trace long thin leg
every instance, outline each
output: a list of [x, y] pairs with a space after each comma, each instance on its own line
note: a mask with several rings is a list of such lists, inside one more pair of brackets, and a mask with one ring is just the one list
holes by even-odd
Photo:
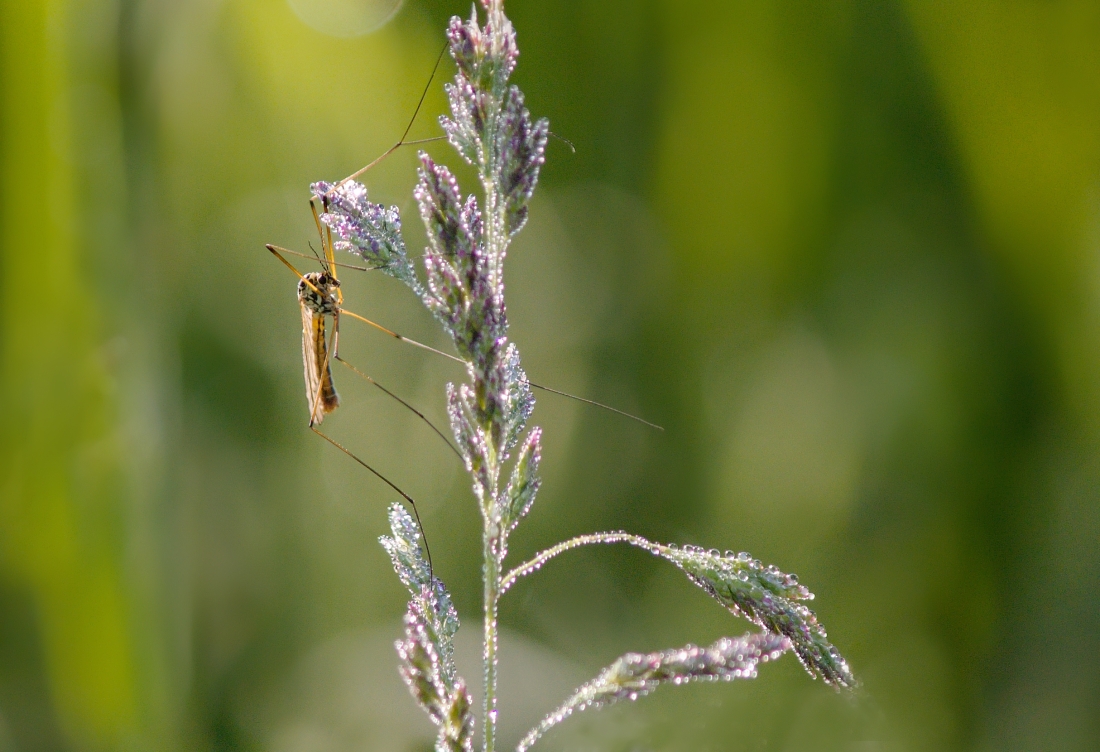
[[596, 401], [574, 395], [538, 384], [529, 380], [528, 382], [531, 387], [550, 393], [607, 410], [611, 412], [641, 423], [647, 426], [663, 432], [664, 430], [662, 426], [652, 423], [644, 419], [621, 410]]
[[[321, 266], [338, 282], [335, 270], [335, 256], [330, 228], [322, 224], [315, 202], [311, 196], [309, 204], [321, 240], [324, 259]], [[336, 303], [338, 307], [343, 304], [343, 296], [337, 282], [335, 293]], [[322, 199], [322, 210], [327, 211], [327, 200]]]
[[464, 461], [464, 459], [459, 451], [445, 435], [422, 413], [403, 399], [383, 386], [367, 374], [357, 368], [345, 360], [336, 355], [335, 359], [364, 379], [373, 385], [414, 413], [438, 435], [456, 455], [459, 459]]
[[310, 430], [327, 441], [377, 477], [395, 491], [410, 505], [421, 533], [429, 565], [430, 579], [434, 578], [431, 556], [426, 534], [421, 521], [416, 504], [412, 497], [401, 489], [381, 473], [358, 457], [341, 444], [311, 425]]
[[411, 141], [405, 141], [416, 119], [444, 56], [450, 43], [444, 45], [438, 56], [428, 81], [423, 90], [412, 117], [400, 139], [384, 153], [367, 165], [335, 184], [327, 193], [331, 193], [368, 171], [402, 146], [441, 140], [447, 137], [442, 136]]
[[[411, 506], [423, 539], [429, 563], [430, 579], [432, 570], [431, 557], [426, 536], [414, 499], [374, 468], [317, 428], [312, 417], [316, 414], [322, 389], [323, 379], [319, 379], [317, 394], [310, 420], [309, 429], [339, 449], [388, 485], [405, 499]], [[325, 357], [320, 370], [323, 375], [328, 368], [330, 353], [335, 355], [337, 326], [334, 321], [333, 342], [332, 347], [325, 350]], [[393, 396], [388, 390], [382, 389]]]
[[301, 272], [288, 261], [280, 252], [281, 248], [267, 243], [265, 247], [285, 265], [293, 273], [301, 280], [306, 282], [319, 296], [324, 297], [324, 294], [308, 281]]
[[[606, 410], [641, 423], [657, 430], [664, 431], [663, 427], [621, 410], [596, 401], [574, 395], [539, 384], [529, 380], [528, 382], [531, 387]], [[343, 310], [344, 314], [363, 322], [396, 339], [402, 341], [459, 363], [466, 364], [463, 360], [457, 357], [399, 334], [383, 326], [350, 311]]]
[[[529, 380], [529, 385], [533, 388], [557, 395], [603, 409], [641, 423], [657, 430], [664, 431], [663, 427], [631, 414], [605, 404], [548, 387]], [[343, 310], [344, 314], [367, 324], [398, 340], [402, 341], [459, 363], [466, 364], [463, 360], [457, 357], [399, 334], [383, 326], [350, 311]]]
[[390, 336], [398, 340], [415, 346], [446, 358], [459, 363], [465, 364], [465, 361], [457, 357], [399, 334], [377, 323], [355, 313], [347, 310], [343, 310], [344, 314], [369, 325]]
[[460, 452], [434, 424], [420, 411], [403, 399], [379, 383], [370, 376], [353, 365], [340, 357], [338, 348], [339, 326], [339, 309], [334, 316], [334, 322], [331, 351], [333, 359], [342, 364], [367, 381], [378, 388], [384, 393], [402, 405], [420, 418], [432, 431], [438, 435], [460, 460], [465, 461]]
[[384, 160], [400, 147], [405, 146], [446, 140], [446, 136], [433, 137], [408, 141], [399, 141], [378, 157], [368, 164], [332, 186], [325, 195], [330, 195], [345, 185], [371, 169]]
[[340, 360], [338, 348], [339, 338], [339, 330], [340, 310], [338, 307], [333, 315], [332, 355], [333, 354], [333, 359]]

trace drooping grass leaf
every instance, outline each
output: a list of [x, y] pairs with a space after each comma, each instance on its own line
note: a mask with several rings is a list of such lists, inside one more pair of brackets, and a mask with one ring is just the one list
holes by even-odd
[[672, 562], [686, 574], [688, 578], [734, 614], [746, 618], [769, 632], [789, 639], [793, 650], [808, 673], [839, 689], [855, 689], [857, 683], [846, 661], [828, 641], [826, 633], [814, 614], [803, 602], [814, 599], [814, 595], [792, 574], [786, 574], [773, 565], [766, 566], [746, 553], [720, 552], [716, 549], [707, 550], [700, 547], [657, 544], [639, 536], [623, 532], [610, 532], [579, 536], [545, 550], [531, 560], [513, 569], [503, 580], [502, 590], [507, 590], [519, 578], [538, 570], [550, 559], [564, 552], [583, 545], [626, 542]]
[[690, 644], [683, 648], [646, 654], [629, 653], [619, 658], [594, 679], [581, 687], [562, 705], [549, 715], [521, 741], [516, 752], [525, 752], [547, 731], [576, 712], [590, 708], [599, 709], [621, 701], [633, 701], [666, 684], [680, 685], [698, 681], [712, 681], [756, 678], [758, 664], [773, 660], [792, 647], [787, 637], [766, 633], [747, 634], [739, 638], [723, 638], [705, 649]]

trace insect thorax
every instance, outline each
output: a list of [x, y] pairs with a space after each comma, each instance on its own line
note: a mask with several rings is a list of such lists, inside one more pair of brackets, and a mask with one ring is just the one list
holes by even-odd
[[298, 286], [298, 297], [301, 304], [320, 315], [334, 315], [337, 311], [337, 301], [334, 292], [340, 286], [339, 281], [327, 272], [314, 272], [305, 274]]

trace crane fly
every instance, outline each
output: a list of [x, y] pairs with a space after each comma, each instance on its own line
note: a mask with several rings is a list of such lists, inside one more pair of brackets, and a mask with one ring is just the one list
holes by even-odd
[[[326, 415], [336, 409], [340, 401], [333, 382], [330, 362], [334, 359], [344, 364], [363, 378], [418, 415], [458, 455], [458, 451], [424, 415], [369, 376], [339, 357], [339, 324], [343, 300], [332, 247], [330, 231], [322, 226], [312, 199], [311, 206], [321, 239], [323, 255], [316, 258], [322, 265], [322, 271], [301, 274], [274, 245], [267, 248], [288, 267], [299, 279], [297, 290], [302, 322], [302, 349], [307, 401], [310, 411], [309, 428], [389, 486], [408, 503], [419, 527], [432, 578], [432, 560], [426, 534], [414, 499], [379, 471], [318, 428]], [[333, 321], [331, 335], [328, 336], [326, 323], [329, 318]]]

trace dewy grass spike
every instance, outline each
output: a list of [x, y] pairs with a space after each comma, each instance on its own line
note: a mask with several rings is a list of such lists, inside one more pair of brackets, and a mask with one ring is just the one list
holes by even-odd
[[[535, 400], [516, 345], [509, 343], [503, 266], [511, 238], [523, 228], [544, 157], [549, 128], [546, 119], [532, 120], [519, 88], [509, 83], [518, 55], [515, 32], [499, 0], [481, 0], [484, 22], [475, 10], [468, 21], [452, 17], [447, 31], [448, 47], [458, 72], [445, 88], [451, 114], [440, 119], [448, 141], [478, 174], [482, 196], [464, 196], [452, 172], [422, 152], [414, 196], [428, 236], [423, 282], [406, 251], [398, 209], [370, 202], [365, 187], [352, 179], [310, 186], [314, 196], [324, 197], [325, 211], [318, 219], [336, 238], [331, 247], [359, 255], [367, 265], [403, 282], [437, 319], [465, 366], [466, 383], [446, 385], [447, 410], [455, 443], [463, 459], [482, 520], [483, 630], [484, 701], [481, 710], [482, 750], [492, 752], [498, 748], [497, 665], [499, 599], [522, 578], [535, 573], [554, 557], [584, 545], [628, 543], [670, 563], [728, 611], [753, 623], [759, 630], [702, 648], [692, 645], [649, 654], [626, 653], [569, 697], [521, 740], [518, 749], [524, 751], [572, 713], [638, 698], [666, 684], [755, 678], [760, 665], [792, 651], [809, 674], [840, 690], [854, 690], [857, 680], [806, 603], [814, 595], [794, 577], [745, 554], [658, 543], [624, 532], [586, 534], [551, 547], [505, 573], [509, 536], [533, 506], [540, 487], [541, 429], [528, 426]], [[470, 752], [474, 746], [475, 713], [466, 681], [456, 673], [452, 642], [460, 623], [447, 589], [432, 571], [418, 522], [397, 503], [388, 511], [392, 535], [380, 539], [410, 596], [403, 639], [397, 642], [399, 669], [411, 693], [437, 728], [436, 752]]]

